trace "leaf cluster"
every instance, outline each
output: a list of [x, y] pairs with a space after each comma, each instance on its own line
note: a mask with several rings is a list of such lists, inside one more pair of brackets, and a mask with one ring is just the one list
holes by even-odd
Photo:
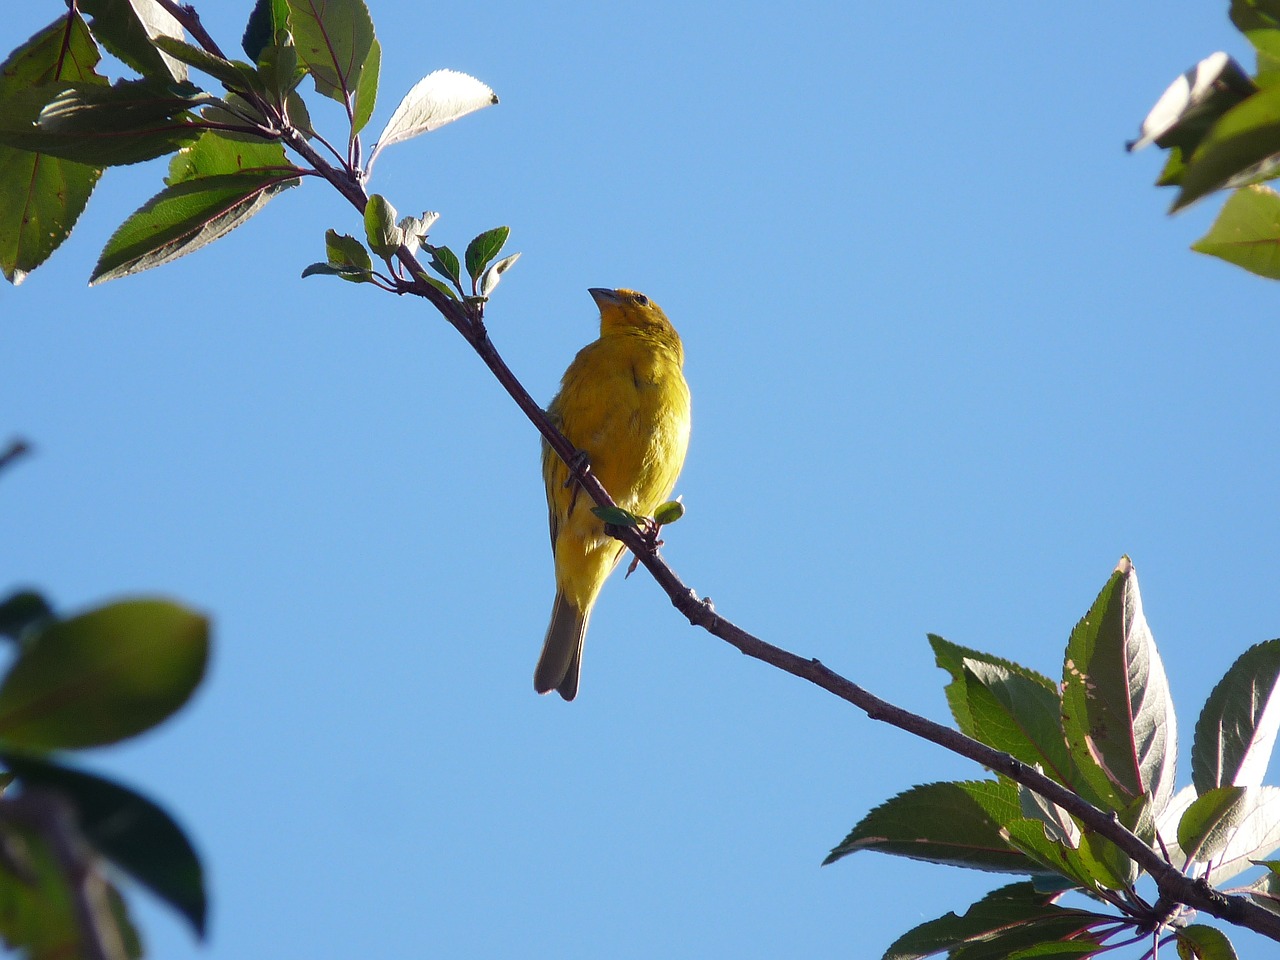
[[1231, 0], [1230, 19], [1256, 51], [1256, 67], [1253, 75], [1224, 52], [1213, 53], [1179, 76], [1160, 98], [1142, 124], [1139, 137], [1127, 145], [1132, 151], [1154, 143], [1169, 154], [1156, 185], [1178, 188], [1170, 212], [1175, 212], [1218, 190], [1234, 190], [1209, 231], [1192, 246], [1193, 250], [1220, 258], [1262, 276], [1280, 280], [1280, 195], [1264, 184], [1280, 176], [1280, 0]]
[[[1044, 774], [1116, 819], [1180, 872], [1218, 885], [1239, 875], [1280, 847], [1280, 789], [1261, 784], [1280, 726], [1280, 639], [1254, 645], [1234, 663], [1210, 695], [1194, 727], [1191, 785], [1176, 791], [1177, 720], [1162, 663], [1142, 608], [1136, 572], [1125, 558], [1067, 639], [1060, 683], [1014, 662], [930, 636], [937, 664], [950, 675], [946, 698], [959, 731]], [[1064, 809], [1002, 775], [992, 779], [924, 784], [912, 788], [870, 811], [828, 855], [827, 864], [862, 849], [1029, 878], [989, 893], [962, 915], [949, 914], [908, 931], [883, 956], [900, 960], [945, 952], [958, 960], [993, 957], [1094, 956], [1129, 941], [1175, 940], [1181, 956], [1235, 957], [1229, 942], [1217, 929], [1194, 924], [1185, 908], [1145, 900], [1138, 888], [1144, 872], [1122, 849]], [[1280, 912], [1280, 878], [1274, 869], [1244, 889], [1256, 902]], [[1089, 909], [1065, 906], [1059, 902], [1068, 891], [1083, 895]]]
[[[169, 813], [134, 790], [69, 765], [63, 751], [116, 743], [153, 728], [186, 703], [204, 676], [209, 650], [209, 622], [203, 615], [164, 598], [126, 599], [68, 617], [59, 616], [44, 598], [32, 591], [18, 591], [0, 603], [0, 634], [15, 652], [0, 681], [0, 765], [4, 770], [0, 801], [0, 938], [10, 949], [21, 949], [33, 956], [91, 956], [74, 904], [83, 881], [70, 873], [58, 854], [60, 830], [48, 828], [42, 800], [51, 796], [67, 809], [75, 840], [88, 844], [91, 852], [154, 893], [186, 919], [198, 935], [204, 935], [207, 909], [202, 868], [193, 846]], [[104, 886], [123, 954], [141, 956], [141, 944], [119, 891], [110, 882]]]
[[[451, 69], [435, 71], [416, 84], [398, 105], [364, 168], [360, 135], [372, 115], [378, 90], [381, 49], [364, 0], [334, 0], [320, 5], [301, 0], [256, 0], [241, 42], [246, 60], [230, 57], [205, 32], [192, 8], [161, 0], [94, 0], [75, 4], [0, 63], [0, 270], [15, 285], [53, 253], [74, 227], [105, 168], [172, 155], [163, 188], [120, 225], [104, 248], [89, 280], [94, 284], [162, 265], [217, 240], [261, 211], [273, 197], [316, 174], [337, 180], [363, 204], [362, 188], [375, 158], [384, 148], [435, 129], [498, 101], [490, 87]], [[346, 112], [345, 144], [337, 147], [314, 129], [300, 86], [309, 76], [317, 94], [338, 102]], [[335, 262], [333, 251], [321, 270], [355, 281], [378, 282], [370, 266], [347, 243]], [[488, 270], [472, 275], [471, 297], [486, 298], [515, 257], [493, 264], [480, 253]], [[396, 251], [394, 222], [371, 234], [371, 249], [384, 258]], [[112, 80], [98, 71], [105, 50], [140, 76]], [[425, 234], [425, 224], [401, 225], [405, 238]], [[209, 78], [204, 87], [192, 80], [193, 73]]]

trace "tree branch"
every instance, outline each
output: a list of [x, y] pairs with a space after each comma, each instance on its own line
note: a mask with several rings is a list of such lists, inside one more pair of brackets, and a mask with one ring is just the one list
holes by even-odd
[[[716, 613], [711, 603], [689, 588], [660, 556], [656, 544], [636, 528], [609, 528], [639, 559], [689, 622], [737, 648], [742, 653], [808, 682], [863, 710], [867, 716], [922, 738], [1006, 776], [1077, 816], [1086, 826], [1110, 840], [1153, 877], [1163, 900], [1181, 903], [1280, 941], [1280, 918], [1242, 896], [1224, 894], [1200, 880], [1192, 880], [1150, 848], [1114, 816], [1095, 807], [1065, 787], [1012, 757], [947, 727], [881, 700], [814, 659], [808, 659], [763, 641]], [[401, 246], [396, 256], [411, 276], [399, 289], [427, 299], [466, 340], [598, 507], [617, 505], [583, 459], [511, 371], [488, 336], [483, 320], [483, 306], [454, 301], [418, 277], [425, 269], [408, 248]], [[329, 166], [296, 131], [286, 130], [286, 141], [363, 214], [368, 195], [353, 173]]]

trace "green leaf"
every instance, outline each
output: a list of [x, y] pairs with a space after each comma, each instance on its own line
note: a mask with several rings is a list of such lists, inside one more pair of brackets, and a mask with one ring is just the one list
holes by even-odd
[[399, 104], [380, 135], [367, 164], [370, 168], [380, 152], [386, 147], [432, 131], [463, 116], [499, 102], [491, 88], [473, 77], [453, 70], [443, 69], [429, 74], [412, 87]]
[[[6, 278], [16, 285], [47, 259], [67, 237], [83, 211], [101, 173], [100, 167], [0, 144], [0, 266]], [[106, 86], [106, 80], [93, 69], [99, 61], [98, 51], [83, 20], [73, 12], [56, 20], [11, 54], [0, 67], [0, 104], [30, 87], [55, 87], [71, 81]]]
[[1065, 878], [1071, 886], [1095, 891], [1121, 889], [1125, 883], [1106, 863], [1083, 848], [1082, 835], [1077, 840], [1078, 846], [1063, 841], [1061, 829], [1040, 818], [1016, 818], [1006, 823], [1000, 834], [1007, 845], [1023, 854], [1034, 868], [1024, 872], [1036, 872]]
[[95, 284], [141, 272], [165, 264], [194, 251], [222, 237], [260, 211], [275, 195], [299, 182], [291, 169], [273, 171], [257, 171], [201, 177], [176, 184], [163, 190], [127, 219], [109, 240], [94, 269], [89, 283]]
[[460, 285], [460, 279], [461, 265], [457, 256], [448, 246], [439, 246], [425, 245], [424, 247], [431, 256], [430, 266], [448, 280], [452, 280], [455, 284]]
[[[24, 960], [79, 960], [93, 955], [81, 938], [79, 922], [65, 872], [43, 837], [30, 829], [4, 825], [0, 830], [0, 840], [10, 855], [9, 861], [0, 865], [0, 936], [9, 949], [20, 950]], [[113, 886], [103, 880], [105, 899], [123, 956], [135, 960], [142, 956], [142, 947], [123, 900]]]
[[989, 871], [1023, 873], [1049, 873], [1009, 844], [1001, 834], [1002, 826], [1021, 817], [1016, 789], [1010, 783], [991, 781], [922, 784], [900, 794], [869, 812], [822, 862], [826, 865], [859, 850], [873, 850], [898, 856]]
[[376, 282], [375, 272], [350, 266], [335, 266], [331, 264], [318, 262], [308, 265], [302, 272], [301, 277], [305, 278], [316, 275], [327, 276], [337, 276], [347, 281], [359, 283], [372, 283]]
[[[1169, 827], [1165, 824], [1165, 840], [1173, 862], [1180, 865], [1190, 856], [1200, 863], [1211, 856], [1213, 865], [1212, 880], [1219, 888], [1227, 881], [1249, 869], [1259, 860], [1275, 853], [1280, 847], [1280, 787], [1228, 788], [1213, 791], [1189, 804], [1178, 823], [1177, 836], [1194, 844], [1190, 851], [1184, 851], [1177, 839], [1167, 837]], [[1232, 791], [1243, 790], [1243, 795], [1232, 805]]]
[[155, 42], [158, 48], [175, 59], [196, 68], [220, 81], [230, 90], [241, 93], [252, 90], [263, 91], [265, 88], [254, 66], [240, 61], [228, 61], [180, 39], [171, 37], [158, 37]]
[[1216, 928], [1200, 924], [1193, 924], [1173, 932], [1177, 942], [1178, 955], [1183, 960], [1237, 960], [1237, 955], [1231, 943], [1225, 934]]
[[676, 522], [684, 516], [685, 508], [682, 502], [678, 499], [662, 503], [654, 512], [654, 521], [661, 525], [667, 525]]
[[1059, 783], [1071, 785], [1080, 778], [1071, 761], [1063, 735], [1061, 720], [1061, 699], [1056, 690], [1047, 689], [1040, 682], [1000, 665], [976, 660], [965, 660], [963, 668], [964, 698], [972, 725], [971, 736], [1031, 766], [1037, 766]]
[[1177, 835], [1179, 846], [1190, 860], [1206, 862], [1218, 856], [1232, 839], [1248, 809], [1246, 802], [1248, 791], [1246, 787], [1227, 786], [1208, 790], [1192, 802], [1179, 821]]
[[[1013, 951], [1045, 941], [1080, 935], [1093, 923], [1104, 922], [1110, 918], [1080, 910], [1058, 906], [1054, 901], [1058, 895], [1039, 892], [1029, 881], [998, 888], [973, 904], [963, 916], [952, 913], [920, 925], [899, 938], [884, 955], [884, 960], [919, 960], [930, 955], [984, 945], [994, 950], [989, 956], [1005, 957], [1014, 955]], [[1098, 944], [1090, 940], [1087, 946], [1096, 951]]]
[[246, 172], [259, 173], [273, 178], [285, 175], [294, 178], [303, 172], [288, 161], [283, 145], [278, 142], [257, 140], [227, 136], [217, 131], [206, 131], [194, 143], [180, 149], [171, 160], [165, 183], [170, 186], [204, 177]]
[[288, 0], [289, 20], [299, 57], [307, 66], [315, 82], [317, 92], [346, 106], [352, 119], [352, 133], [358, 132], [367, 122], [372, 113], [376, 97], [380, 59], [380, 46], [375, 36], [373, 24], [363, 0]]
[[1077, 624], [1068, 641], [1063, 678], [1063, 728], [1074, 763], [1091, 792], [1106, 806], [1118, 810], [1145, 793], [1150, 794], [1155, 816], [1164, 809], [1173, 793], [1177, 747], [1176, 720], [1164, 669], [1143, 612], [1137, 577], [1128, 558], [1123, 558], [1086, 616]]
[[356, 238], [328, 229], [325, 234], [328, 263], [336, 267], [371, 271], [373, 264], [368, 252]]
[[194, 140], [201, 132], [189, 110], [197, 104], [198, 90], [189, 84], [162, 84], [152, 80], [122, 81], [110, 86], [89, 82], [36, 86], [16, 92], [0, 102], [0, 143], [21, 149], [47, 153], [75, 161], [102, 166], [129, 164], [158, 157]]
[[1195, 251], [1217, 257], [1263, 277], [1280, 280], [1280, 195], [1266, 186], [1254, 184], [1237, 190], [1229, 197], [1210, 230], [1190, 247]]
[[397, 211], [386, 198], [378, 194], [374, 194], [369, 199], [364, 210], [364, 220], [367, 242], [370, 250], [377, 256], [388, 259], [394, 256], [403, 242], [403, 233], [397, 223]]
[[975, 730], [967, 699], [966, 660], [1003, 668], [1008, 673], [1021, 676], [1038, 684], [1048, 692], [1057, 696], [1057, 686], [1047, 677], [1007, 659], [952, 643], [935, 634], [928, 634], [928, 639], [934, 651], [936, 665], [951, 674], [953, 680], [945, 689], [947, 700], [959, 729], [968, 736], [975, 737]]
[[414, 275], [435, 289], [454, 301], [458, 301], [458, 296], [453, 289], [443, 282], [427, 274], [424, 270], [419, 267], [414, 269]]
[[1212, 691], [1197, 721], [1192, 751], [1192, 779], [1198, 793], [1203, 794], [1217, 787], [1234, 785], [1259, 786], [1267, 769], [1280, 727], [1280, 640], [1271, 640], [1254, 646], [1239, 657]]
[[1280, 152], [1280, 87], [1272, 87], [1254, 94], [1233, 107], [1214, 124], [1187, 162], [1181, 178], [1180, 193], [1172, 208], [1176, 212], [1213, 191], [1229, 186], [1241, 186], [1273, 175], [1275, 155]]
[[[1058, 942], [1043, 942], [1031, 947], [1000, 955], [1000, 960], [1075, 960], [1094, 956], [1107, 952], [1108, 948], [1098, 938], [1080, 941]], [[963, 960], [974, 960], [966, 950], [963, 955]]]
[[169, 601], [139, 599], [114, 603], [68, 620], [58, 621], [33, 636], [0, 685], [0, 741], [12, 748], [30, 750], [85, 747], [117, 742], [155, 726], [185, 703], [203, 676], [208, 654], [208, 622], [204, 617]]
[[153, 77], [163, 81], [182, 81], [187, 79], [186, 70], [182, 63], [164, 55], [154, 44], [159, 37], [183, 38], [182, 26], [156, 2], [137, 3], [130, 0], [79, 0], [77, 5], [82, 12], [92, 18], [91, 27], [94, 37], [113, 55], [145, 77]]
[[201, 938], [205, 933], [207, 907], [201, 862], [187, 837], [170, 815], [150, 800], [118, 784], [90, 774], [28, 756], [2, 754], [0, 759], [26, 787], [48, 788], [62, 793], [76, 808], [80, 829], [99, 851], [184, 916]]
[[510, 231], [508, 227], [501, 226], [484, 232], [472, 240], [465, 251], [465, 261], [468, 274], [473, 282], [478, 282], [481, 273], [500, 251], [508, 238]]
[[52, 608], [42, 596], [30, 590], [21, 590], [12, 594], [0, 603], [0, 635], [21, 642], [31, 629], [42, 626], [54, 617]]
[[288, 31], [288, 5], [286, 0], [257, 0], [242, 37], [242, 49], [253, 62], [260, 63], [260, 57], [265, 49], [276, 42], [281, 33]]
[[[291, 36], [286, 31], [281, 42], [270, 44], [259, 57], [259, 76], [277, 106], [288, 104], [288, 112], [299, 114], [292, 122], [301, 129], [310, 130], [309, 118], [302, 98], [294, 95], [297, 87], [306, 75], [306, 68], [299, 61]], [[305, 125], [298, 122], [306, 119]]]
[[641, 524], [640, 518], [635, 514], [623, 508], [615, 506], [598, 506], [590, 509], [593, 514], [607, 524], [619, 527], [639, 528]]

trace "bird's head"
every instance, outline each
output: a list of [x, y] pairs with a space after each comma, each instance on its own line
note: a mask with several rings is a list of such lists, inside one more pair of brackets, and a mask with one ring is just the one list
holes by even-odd
[[672, 325], [661, 308], [644, 294], [626, 289], [590, 288], [589, 292], [600, 309], [602, 335], [618, 333], [640, 333], [663, 339], [678, 338]]

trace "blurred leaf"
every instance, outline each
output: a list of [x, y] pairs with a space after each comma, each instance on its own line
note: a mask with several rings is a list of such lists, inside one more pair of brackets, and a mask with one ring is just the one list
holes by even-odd
[[289, 20], [299, 57], [308, 67], [319, 93], [349, 108], [353, 119], [352, 132], [359, 132], [371, 115], [376, 97], [380, 59], [380, 46], [375, 36], [373, 24], [363, 0], [288, 0]]
[[413, 86], [399, 104], [383, 130], [369, 159], [369, 168], [383, 148], [434, 130], [446, 124], [485, 107], [498, 103], [498, 99], [491, 88], [473, 77], [453, 70], [441, 69], [429, 74]]
[[185, 703], [203, 676], [208, 654], [208, 621], [202, 616], [166, 600], [138, 599], [114, 603], [70, 619], [56, 622], [33, 636], [0, 685], [0, 740], [15, 748], [27, 750], [86, 747], [116, 742], [155, 726]]
[[171, 85], [149, 80], [121, 81], [109, 87], [91, 82], [37, 86], [17, 91], [0, 102], [0, 142], [19, 149], [42, 152], [85, 163], [103, 166], [135, 163], [168, 153], [196, 139], [200, 132], [189, 110], [196, 105], [199, 91], [189, 84]]
[[468, 274], [473, 282], [478, 282], [481, 273], [500, 251], [508, 238], [510, 231], [508, 227], [501, 226], [484, 232], [472, 240], [465, 251], [465, 261]]
[[82, 832], [100, 852], [180, 913], [200, 937], [204, 937], [207, 910], [202, 865], [185, 833], [163, 809], [139, 794], [111, 781], [34, 757], [4, 754], [0, 759], [25, 786], [53, 789], [65, 795], [75, 807]]
[[[884, 955], [884, 960], [917, 960], [935, 954], [954, 951], [972, 944], [984, 944], [1005, 951], [992, 956], [1009, 956], [1021, 946], [1078, 935], [1091, 924], [1109, 919], [1100, 915], [1056, 905], [1057, 894], [1045, 894], [1036, 890], [1030, 881], [1006, 886], [993, 891], [972, 905], [962, 917], [952, 913], [920, 925], [898, 939]], [[1097, 944], [1087, 944], [1093, 950]]]
[[[1261, 75], [1274, 74], [1280, 66], [1280, 21], [1277, 19], [1274, 0], [1232, 0], [1230, 14], [1233, 24], [1245, 35], [1257, 52], [1257, 72]], [[1264, 85], [1264, 78], [1260, 76], [1258, 81]]]
[[[77, 916], [64, 873], [45, 840], [33, 830], [4, 826], [6, 847], [21, 854], [24, 877], [20, 877], [0, 866], [0, 936], [8, 948], [21, 951], [24, 960], [79, 960], [93, 956], [81, 937]], [[112, 915], [125, 956], [132, 960], [142, 957], [142, 947], [123, 900], [115, 889], [104, 881], [107, 905]]]
[[1192, 778], [1198, 792], [1204, 794], [1216, 787], [1236, 785], [1261, 786], [1280, 728], [1280, 640], [1271, 640], [1254, 646], [1239, 657], [1210, 694], [1197, 722], [1192, 752]]
[[1216, 52], [1198, 63], [1173, 82], [1161, 96], [1141, 125], [1139, 138], [1126, 145], [1130, 151], [1139, 150], [1153, 142], [1163, 148], [1180, 147], [1183, 156], [1190, 156], [1213, 124], [1231, 108], [1256, 92], [1256, 87], [1241, 66], [1224, 52]]
[[1272, 87], [1254, 94], [1233, 107], [1216, 122], [1187, 161], [1180, 183], [1180, 192], [1171, 209], [1176, 212], [1213, 191], [1229, 186], [1238, 186], [1271, 176], [1280, 147], [1280, 87]]
[[395, 255], [403, 241], [403, 234], [397, 223], [397, 212], [393, 205], [380, 194], [370, 196], [364, 211], [364, 222], [368, 247], [377, 256], [388, 259]]
[[254, 66], [240, 61], [228, 61], [180, 39], [168, 37], [161, 37], [156, 40], [157, 47], [171, 57], [185, 64], [196, 68], [222, 82], [228, 89], [242, 93], [249, 90], [265, 90]]
[[1199, 924], [1194, 924], [1174, 931], [1179, 957], [1183, 960], [1237, 960], [1237, 955], [1229, 940], [1223, 932], [1215, 928]]
[[425, 245], [425, 248], [431, 256], [430, 266], [444, 277], [460, 285], [461, 264], [456, 254], [446, 246], [439, 246]]
[[1001, 826], [1021, 817], [1016, 789], [1006, 782], [982, 781], [922, 784], [902, 793], [869, 812], [824, 860], [824, 866], [859, 850], [873, 850], [909, 858], [999, 872], [1046, 873], [1001, 837]]
[[1124, 558], [1068, 641], [1063, 680], [1063, 727], [1075, 765], [1093, 792], [1113, 809], [1120, 809], [1144, 793], [1151, 794], [1153, 814], [1157, 816], [1173, 794], [1177, 746], [1176, 719], [1164, 669], [1143, 613], [1137, 577], [1128, 558]]
[[515, 253], [493, 263], [483, 271], [479, 284], [479, 294], [484, 297], [489, 297], [500, 281], [501, 277], [520, 257], [521, 253]]
[[53, 609], [42, 596], [30, 590], [22, 590], [12, 594], [0, 603], [0, 635], [15, 640], [23, 640], [26, 633], [32, 629], [43, 625], [53, 617]]
[[662, 526], [674, 523], [681, 519], [685, 513], [685, 508], [682, 502], [679, 499], [662, 503], [654, 512], [654, 521]]
[[272, 197], [299, 182], [292, 169], [283, 169], [199, 177], [165, 188], [126, 220], [109, 240], [94, 269], [89, 283], [94, 284], [130, 275], [165, 264], [194, 251], [222, 237], [260, 211]]
[[[67, 237], [83, 211], [101, 173], [100, 167], [0, 144], [0, 266], [6, 278], [16, 285], [47, 259]], [[93, 69], [101, 58], [83, 20], [72, 12], [56, 20], [16, 50], [0, 66], [0, 103], [31, 87], [55, 88], [69, 81], [106, 86], [106, 80]]]
[[640, 528], [640, 518], [635, 514], [618, 506], [598, 506], [591, 509], [593, 514], [607, 524], [620, 527]]
[[1185, 169], [1182, 148], [1173, 145], [1169, 150], [1165, 165], [1156, 181], [1156, 186], [1170, 186], [1179, 184]]
[[1264, 185], [1250, 185], [1234, 191], [1226, 202], [1210, 230], [1191, 246], [1193, 250], [1222, 259], [1263, 277], [1280, 280], [1280, 195]]
[[94, 37], [113, 55], [145, 77], [154, 77], [164, 81], [183, 81], [187, 79], [186, 66], [157, 49], [155, 42], [160, 37], [182, 38], [185, 34], [179, 23], [154, 0], [78, 0], [78, 9], [92, 18], [91, 27]]
[[288, 5], [286, 0], [257, 0], [251, 14], [242, 37], [242, 48], [251, 61], [258, 63], [264, 50], [275, 42], [280, 33], [288, 30]]

